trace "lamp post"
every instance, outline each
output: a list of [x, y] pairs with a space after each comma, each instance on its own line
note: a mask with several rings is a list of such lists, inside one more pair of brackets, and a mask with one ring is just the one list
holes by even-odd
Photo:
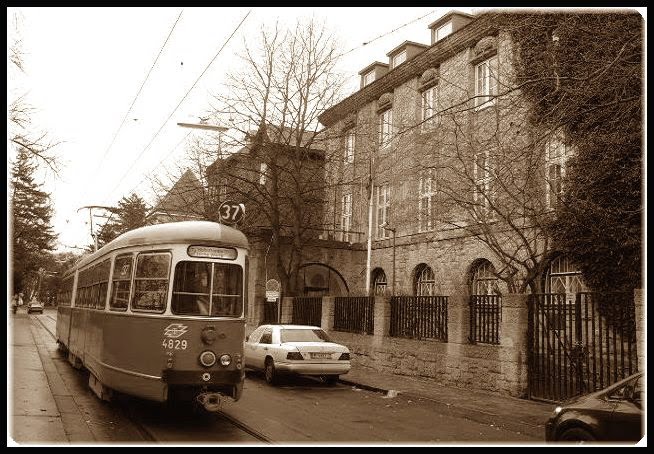
[[393, 235], [392, 248], [393, 259], [392, 272], [392, 296], [395, 296], [395, 291], [396, 269], [396, 229], [389, 226], [387, 221], [382, 226], [383, 230], [391, 231]]
[[177, 125], [183, 128], [197, 129], [214, 131], [218, 131], [218, 142], [219, 156], [222, 156], [222, 145], [221, 143], [222, 133], [230, 129], [230, 128], [222, 126], [206, 124], [207, 123], [194, 123], [178, 122]]

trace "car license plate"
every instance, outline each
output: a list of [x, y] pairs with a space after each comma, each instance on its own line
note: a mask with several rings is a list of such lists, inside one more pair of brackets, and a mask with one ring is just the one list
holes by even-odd
[[331, 353], [311, 353], [311, 358], [314, 359], [327, 359], [331, 358]]

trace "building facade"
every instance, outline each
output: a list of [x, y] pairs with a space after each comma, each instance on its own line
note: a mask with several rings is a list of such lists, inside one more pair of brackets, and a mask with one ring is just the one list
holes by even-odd
[[[532, 128], [527, 121], [528, 108], [515, 87], [512, 63], [515, 51], [508, 32], [502, 28], [498, 15], [488, 13], [474, 16], [452, 11], [429, 26], [432, 39], [430, 47], [407, 41], [390, 51], [388, 64], [376, 62], [361, 70], [361, 89], [319, 116], [328, 131], [328, 154], [342, 156], [342, 160], [328, 162], [327, 176], [334, 188], [327, 203], [326, 222], [335, 239], [365, 247], [369, 227], [372, 236], [369, 285], [374, 294], [418, 295], [491, 294], [525, 291], [527, 281], [533, 281], [532, 290], [574, 292], [585, 289], [581, 275], [567, 259], [550, 254], [555, 248], [544, 236], [544, 225], [554, 215], [570, 150], [560, 132]], [[368, 291], [357, 276], [346, 276], [361, 293]], [[520, 266], [528, 261], [530, 269]]]

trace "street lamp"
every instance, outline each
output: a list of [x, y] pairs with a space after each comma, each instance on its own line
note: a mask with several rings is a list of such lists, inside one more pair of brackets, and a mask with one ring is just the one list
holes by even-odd
[[221, 126], [205, 124], [200, 123], [200, 124], [187, 123], [183, 122], [178, 122], [177, 125], [181, 127], [195, 129], [213, 130], [214, 131], [224, 132], [228, 130], [230, 128]]
[[393, 259], [392, 280], [393, 278], [392, 285], [392, 296], [395, 296], [396, 264], [396, 229], [389, 226], [388, 222], [384, 222], [381, 227], [385, 230], [392, 232], [393, 236], [392, 249], [393, 247]]
[[219, 156], [223, 157], [222, 156], [222, 142], [221, 144], [222, 137], [222, 133], [230, 129], [229, 127], [207, 124], [203, 122], [199, 123], [195, 123], [177, 122], [177, 125], [183, 128], [197, 129], [214, 131], [218, 131], [218, 144]]

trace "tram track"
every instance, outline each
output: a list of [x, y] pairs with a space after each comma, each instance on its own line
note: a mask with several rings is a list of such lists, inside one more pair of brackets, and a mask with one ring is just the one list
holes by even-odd
[[[122, 399], [115, 399], [113, 402], [116, 407], [133, 426], [145, 441], [155, 443], [162, 443], [147, 426], [142, 423], [133, 413], [132, 408]], [[259, 441], [268, 444], [274, 444], [272, 440], [238, 420], [220, 410], [214, 414], [223, 419], [241, 431], [249, 435]], [[52, 331], [42, 319], [44, 317], [31, 316], [30, 319], [36, 319], [43, 329], [56, 341], [56, 333]], [[47, 314], [44, 316], [56, 322], [56, 318]]]

